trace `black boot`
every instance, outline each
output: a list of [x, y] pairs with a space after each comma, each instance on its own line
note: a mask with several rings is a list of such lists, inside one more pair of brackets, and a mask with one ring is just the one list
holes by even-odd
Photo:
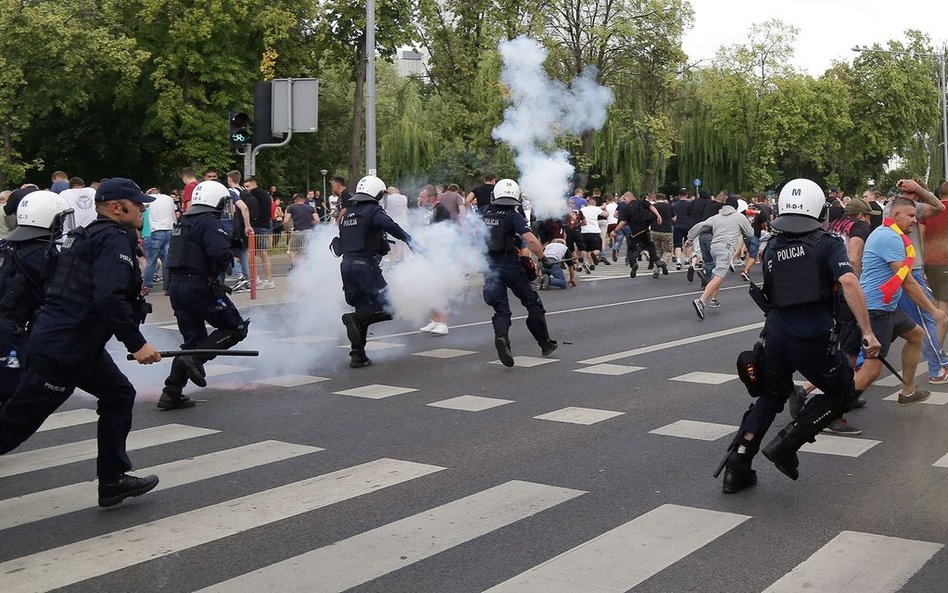
[[500, 360], [503, 365], [507, 367], [513, 367], [515, 363], [510, 346], [509, 338], [506, 336], [495, 336], [495, 346]]
[[123, 473], [116, 477], [106, 480], [100, 480], [98, 487], [98, 505], [102, 507], [113, 506], [122, 502], [125, 498], [143, 495], [159, 484], [158, 476], [150, 475], [140, 478]]
[[736, 452], [731, 452], [728, 456], [726, 463], [722, 487], [723, 493], [736, 493], [740, 491], [751, 487], [757, 484], [757, 478], [756, 471], [751, 468], [752, 456]]
[[775, 464], [778, 469], [793, 480], [797, 480], [799, 476], [798, 468], [799, 464], [797, 452], [806, 442], [816, 440], [796, 421], [790, 423], [779, 432], [777, 436], [773, 439], [763, 448], [762, 452], [765, 457]]
[[350, 362], [349, 364], [350, 368], [360, 368], [372, 365], [372, 362], [367, 356], [364, 349], [354, 349], [350, 351]]
[[188, 378], [196, 385], [203, 388], [207, 386], [206, 373], [202, 361], [198, 358], [191, 356], [181, 356], [174, 359], [180, 362]]
[[347, 335], [351, 345], [354, 350], [364, 348], [365, 342], [365, 330], [358, 313], [347, 313], [342, 316], [342, 321], [346, 329]]
[[160, 410], [169, 410], [194, 407], [195, 401], [183, 395], [180, 388], [171, 387], [166, 385], [163, 390], [157, 405]]
[[557, 349], [558, 345], [556, 341], [551, 339], [547, 339], [547, 340], [539, 342], [541, 349], [541, 355], [545, 357], [553, 353]]

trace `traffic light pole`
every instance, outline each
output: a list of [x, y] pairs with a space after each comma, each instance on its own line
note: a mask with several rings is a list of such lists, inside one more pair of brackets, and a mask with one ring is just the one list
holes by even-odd
[[244, 178], [251, 176], [256, 174], [256, 156], [262, 149], [275, 148], [279, 148], [287, 145], [293, 137], [293, 116], [292, 112], [293, 108], [293, 79], [288, 79], [287, 89], [288, 99], [288, 128], [286, 137], [281, 142], [277, 143], [260, 144], [253, 148], [245, 154], [244, 169]]

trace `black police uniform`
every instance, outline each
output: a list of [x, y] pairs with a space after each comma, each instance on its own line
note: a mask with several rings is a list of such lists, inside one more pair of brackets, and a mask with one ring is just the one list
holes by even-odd
[[[183, 215], [173, 229], [169, 247], [168, 263], [170, 301], [183, 339], [182, 349], [227, 349], [237, 344], [246, 337], [249, 321], [245, 321], [227, 295], [227, 291], [220, 278], [232, 264], [232, 240], [221, 220], [221, 211], [204, 205], [196, 205]], [[157, 407], [164, 410], [194, 406], [194, 401], [181, 393], [189, 378], [198, 386], [205, 387], [203, 363], [215, 357], [180, 356], [175, 358]], [[205, 323], [209, 324], [216, 329], [208, 336]]]
[[[800, 236], [777, 232], [765, 251], [763, 292], [770, 308], [762, 335], [764, 342], [762, 368], [763, 392], [745, 414], [727, 459], [723, 491], [735, 492], [756, 484], [756, 474], [750, 465], [766, 432], [794, 389], [793, 374], [796, 370], [823, 392], [809, 399], [796, 421], [790, 423], [764, 448], [763, 453], [784, 473], [795, 480], [798, 476], [796, 451], [807, 442], [813, 442], [821, 430], [848, 410], [858, 396], [854, 388], [853, 371], [847, 358], [837, 347], [834, 327], [839, 295], [837, 281], [845, 274], [853, 272], [844, 243], [838, 236], [818, 230]], [[743, 435], [749, 432], [755, 436], [749, 442]]]
[[134, 231], [115, 221], [100, 217], [85, 227], [70, 232], [56, 261], [53, 273], [48, 283], [45, 303], [34, 324], [28, 343], [28, 363], [16, 393], [0, 411], [0, 454], [15, 449], [38, 429], [41, 425], [78, 387], [98, 398], [98, 446], [97, 469], [101, 497], [103, 483], [113, 481], [132, 467], [126, 452], [126, 441], [131, 425], [135, 390], [104, 348], [113, 335], [133, 354], [147, 344], [138, 327], [144, 321], [147, 306], [141, 297], [141, 273], [135, 253], [137, 238]]
[[42, 305], [45, 294], [45, 268], [50, 247], [49, 239], [35, 238], [22, 241], [0, 241], [0, 358], [0, 405], [13, 396], [19, 383], [26, 357], [28, 332]]
[[489, 269], [485, 277], [483, 292], [485, 303], [494, 308], [492, 323], [495, 335], [495, 342], [501, 361], [506, 366], [513, 366], [513, 359], [510, 353], [509, 332], [512, 316], [507, 292], [508, 287], [521, 302], [528, 312], [526, 323], [528, 329], [540, 346], [544, 357], [556, 349], [556, 342], [551, 340], [545, 318], [545, 310], [538, 294], [534, 291], [520, 258], [519, 253], [522, 234], [530, 232], [524, 218], [514, 206], [491, 204], [483, 210], [483, 220], [489, 233], [486, 238]]
[[372, 364], [364, 352], [368, 328], [371, 324], [392, 319], [386, 308], [387, 304], [385, 293], [387, 286], [380, 268], [381, 259], [389, 250], [389, 244], [385, 237], [387, 233], [411, 246], [412, 239], [381, 207], [375, 198], [357, 193], [349, 200], [345, 215], [339, 224], [339, 254], [343, 256], [340, 268], [346, 303], [355, 308], [355, 312], [344, 314], [342, 318], [351, 344], [350, 357], [350, 366], [356, 368]]

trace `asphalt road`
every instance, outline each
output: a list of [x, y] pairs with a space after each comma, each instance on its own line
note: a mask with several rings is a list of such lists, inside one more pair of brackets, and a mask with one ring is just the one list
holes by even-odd
[[[487, 308], [475, 302], [452, 318], [450, 335], [434, 338], [396, 321], [374, 327], [371, 368], [349, 370], [341, 342], [285, 329], [250, 340], [265, 351], [259, 359], [218, 359], [201, 406], [163, 413], [153, 407], [164, 367], [134, 372], [140, 394], [129, 452], [139, 472], [158, 466], [162, 489], [110, 509], [94, 508], [94, 401], [77, 394], [39, 434], [0, 461], [0, 591], [122, 592], [127, 591], [344, 591], [390, 593], [590, 593], [632, 591], [637, 593], [940, 592], [948, 590], [948, 466], [948, 392], [907, 409], [884, 399], [898, 388], [875, 385], [867, 394], [869, 405], [849, 417], [865, 431], [858, 437], [823, 437], [801, 456], [801, 480], [792, 482], [759, 456], [759, 485], [738, 495], [724, 495], [712, 474], [750, 400], [736, 377], [735, 355], [752, 344], [762, 317], [734, 275], [727, 280], [721, 307], [699, 322], [690, 304], [696, 289], [679, 274], [631, 279], [616, 265], [584, 278], [578, 289], [541, 292], [558, 350], [544, 360], [519, 318], [510, 334], [519, 364], [510, 370], [496, 363]], [[175, 332], [153, 326], [149, 332], [161, 346], [175, 346]]]

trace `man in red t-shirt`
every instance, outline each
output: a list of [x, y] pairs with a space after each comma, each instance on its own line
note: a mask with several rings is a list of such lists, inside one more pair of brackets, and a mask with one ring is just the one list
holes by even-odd
[[190, 167], [186, 167], [181, 170], [181, 177], [182, 181], [185, 185], [182, 193], [181, 206], [182, 213], [187, 211], [190, 205], [193, 191], [198, 183], [194, 169]]
[[[939, 307], [948, 314], [948, 210], [922, 221], [924, 228], [925, 253], [924, 258], [925, 265], [924, 269], [926, 278]], [[948, 182], [944, 182], [938, 188], [937, 197], [948, 207]], [[938, 326], [940, 344], [944, 343], [948, 327]]]

